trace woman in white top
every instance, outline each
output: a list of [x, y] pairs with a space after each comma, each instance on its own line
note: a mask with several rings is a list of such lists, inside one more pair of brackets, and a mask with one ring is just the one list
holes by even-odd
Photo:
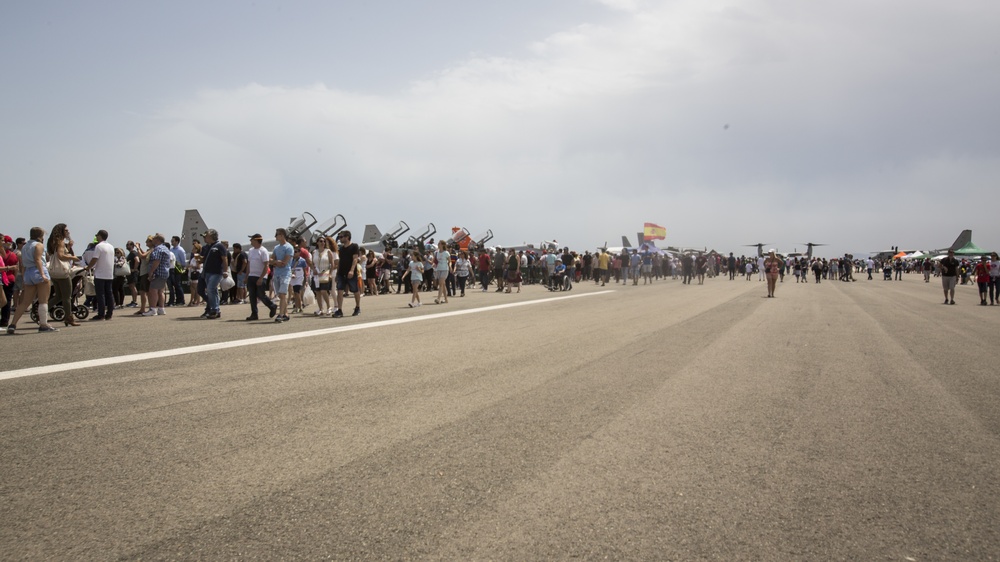
[[447, 250], [446, 242], [442, 239], [438, 244], [438, 250], [435, 254], [434, 279], [438, 287], [437, 297], [434, 300], [435, 304], [448, 303], [448, 296], [446, 284], [448, 276], [451, 271], [451, 263], [450, 254]]
[[471, 265], [467, 251], [462, 251], [455, 264], [455, 274], [461, 298], [465, 296], [465, 291], [466, 283], [469, 277]]
[[321, 236], [317, 240], [317, 249], [313, 252], [312, 260], [317, 281], [317, 298], [318, 310], [313, 314], [317, 316], [328, 316], [333, 314], [330, 295], [332, 287], [333, 272], [336, 260], [333, 253], [330, 249], [327, 239]]

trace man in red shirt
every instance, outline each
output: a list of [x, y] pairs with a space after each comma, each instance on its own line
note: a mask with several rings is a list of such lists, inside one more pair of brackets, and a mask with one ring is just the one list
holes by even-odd
[[990, 280], [990, 266], [986, 256], [982, 256], [980, 261], [975, 268], [975, 275], [979, 290], [979, 294], [981, 298], [981, 305], [987, 306], [987, 297]]
[[482, 288], [482, 292], [487, 292], [490, 280], [489, 278], [489, 274], [491, 267], [491, 260], [488, 251], [484, 250], [479, 251], [478, 262], [478, 270], [480, 282]]

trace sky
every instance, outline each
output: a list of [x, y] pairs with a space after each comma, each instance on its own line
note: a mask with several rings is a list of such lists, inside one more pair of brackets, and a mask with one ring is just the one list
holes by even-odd
[[754, 253], [743, 245], [762, 242], [781, 251], [804, 250], [804, 242], [826, 243], [818, 255], [945, 247], [966, 227], [982, 248], [1000, 249], [1000, 103], [1000, 4], [994, 0], [682, 1], [611, 0], [284, 1], [41, 1], [0, 3], [0, 184], [6, 196], [0, 232], [24, 236], [30, 227], [67, 223], [79, 242], [103, 227], [116, 245], [156, 232], [179, 234], [185, 209], [196, 208], [222, 238], [235, 241], [284, 225], [306, 210], [321, 220], [342, 213], [357, 238], [369, 222], [386, 230], [403, 220], [415, 231], [432, 222], [442, 235], [455, 226], [494, 233], [496, 245], [555, 241], [581, 251], [634, 238], [646, 221], [666, 227], [665, 245]]

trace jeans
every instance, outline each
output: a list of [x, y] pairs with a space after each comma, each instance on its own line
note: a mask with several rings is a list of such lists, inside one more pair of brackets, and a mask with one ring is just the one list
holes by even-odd
[[170, 296], [168, 302], [169, 305], [184, 305], [185, 303], [182, 281], [182, 275], [174, 268], [169, 271], [168, 285], [170, 292]]
[[205, 286], [206, 312], [218, 314], [220, 311], [219, 305], [220, 299], [219, 288], [223, 275], [219, 273], [207, 273], [203, 275], [206, 279]]
[[95, 285], [98, 317], [111, 318], [114, 308], [113, 285], [113, 279], [99, 279], [95, 278]]
[[[457, 276], [457, 281], [460, 292], [464, 295], [466, 286], [467, 276]], [[454, 289], [453, 291], [453, 297], [454, 295]]]
[[250, 302], [251, 312], [251, 316], [258, 317], [258, 299], [266, 307], [270, 310], [276, 305], [267, 297], [267, 284], [263, 283], [259, 286], [257, 284], [259, 277], [253, 276], [249, 276], [247, 282], [248, 298]]
[[1000, 302], [1000, 277], [991, 277], [988, 283], [989, 294], [989, 298], [991, 303], [995, 303]]

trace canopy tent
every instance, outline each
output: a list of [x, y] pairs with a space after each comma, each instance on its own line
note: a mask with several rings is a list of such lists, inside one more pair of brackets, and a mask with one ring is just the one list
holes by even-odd
[[955, 250], [955, 256], [973, 256], [992, 255], [993, 252], [985, 250], [977, 246], [972, 242], [970, 241], [959, 249]]
[[892, 256], [892, 259], [904, 258], [907, 257], [907, 253], [904, 251], [902, 251]]
[[906, 256], [906, 259], [917, 259], [926, 258], [930, 256], [931, 255], [927, 253], [919, 250], [915, 252]]

